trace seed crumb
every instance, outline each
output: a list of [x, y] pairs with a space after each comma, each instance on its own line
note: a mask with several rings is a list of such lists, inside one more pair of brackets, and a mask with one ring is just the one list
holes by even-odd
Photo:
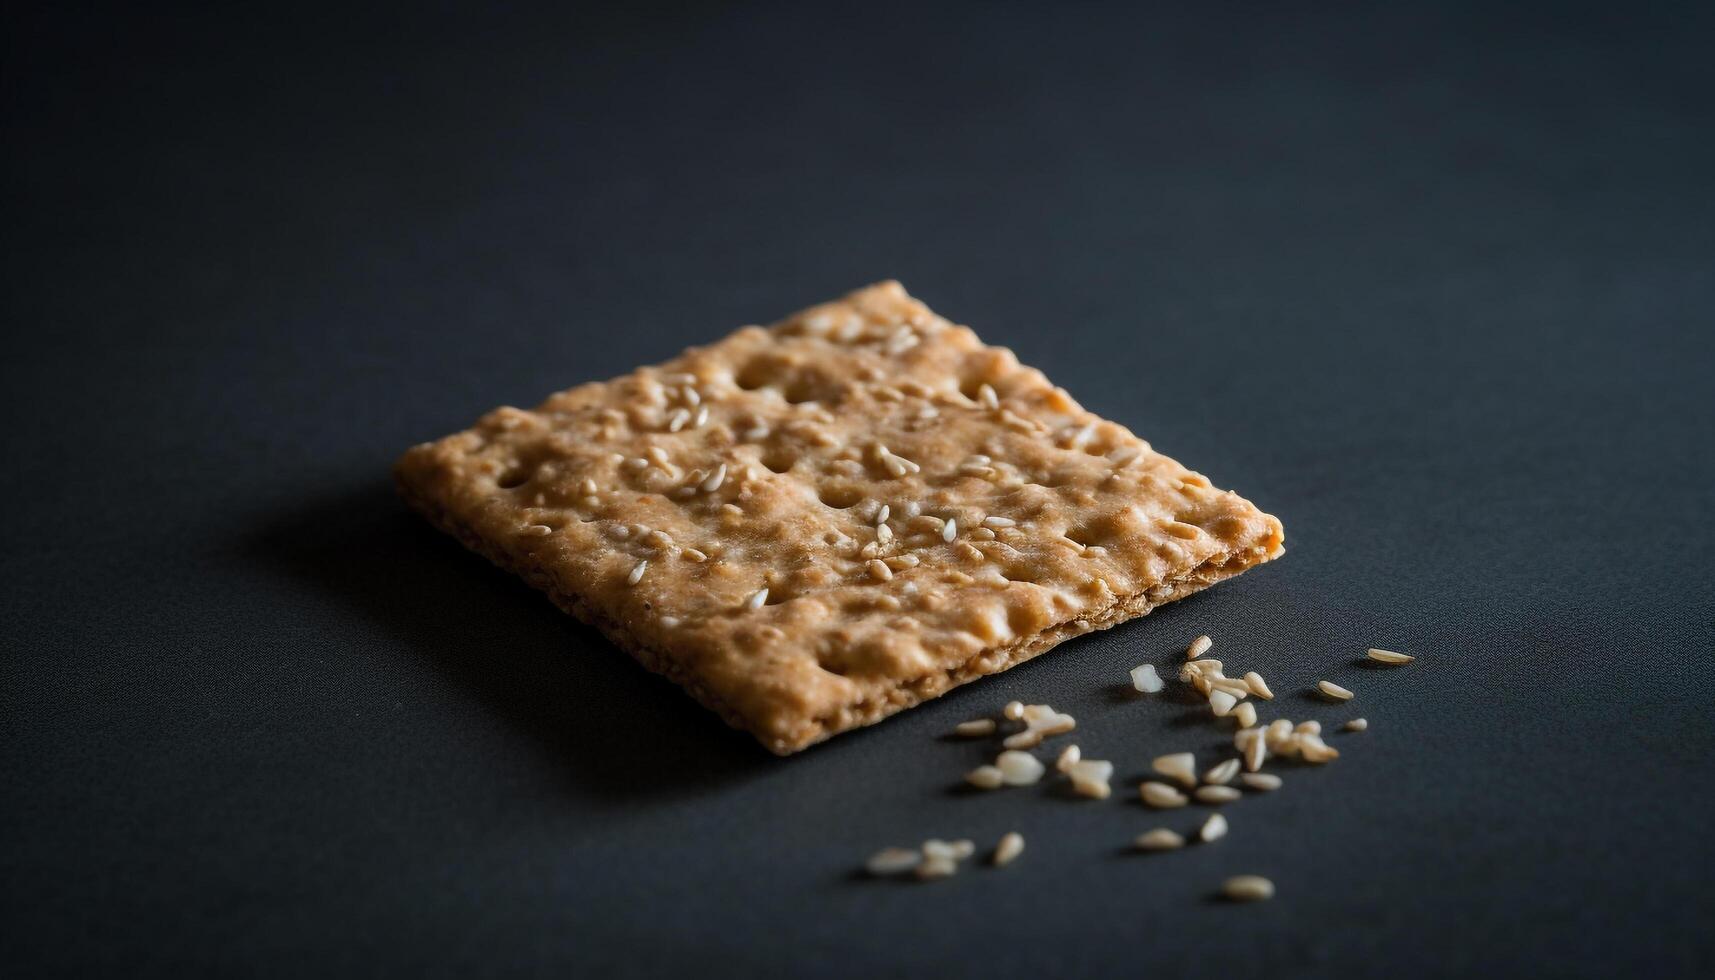
[[1142, 664], [1129, 672], [1134, 689], [1142, 693], [1157, 693], [1163, 689], [1164, 683], [1152, 664]]
[[1188, 798], [1178, 790], [1167, 784], [1154, 781], [1146, 781], [1140, 785], [1140, 795], [1144, 803], [1154, 808], [1165, 809], [1182, 807], [1188, 804]]
[[1204, 843], [1210, 843], [1227, 835], [1228, 831], [1228, 823], [1225, 817], [1219, 813], [1214, 813], [1209, 816], [1199, 830], [1198, 835], [1199, 840]]
[[1016, 832], [1009, 832], [1002, 837], [996, 847], [993, 859], [994, 866], [1003, 867], [1009, 864], [1023, 852], [1025, 844], [1023, 836]]
[[1185, 842], [1183, 836], [1167, 828], [1157, 828], [1138, 836], [1134, 841], [1134, 845], [1138, 850], [1155, 851], [1176, 849], [1183, 846]]
[[1355, 696], [1352, 691], [1329, 681], [1324, 680], [1318, 682], [1317, 689], [1325, 696], [1333, 700], [1342, 701], [1351, 700]]
[[1256, 875], [1239, 875], [1227, 879], [1223, 884], [1222, 893], [1228, 900], [1236, 902], [1251, 902], [1268, 900], [1273, 897], [1275, 890], [1273, 883], [1269, 879]]

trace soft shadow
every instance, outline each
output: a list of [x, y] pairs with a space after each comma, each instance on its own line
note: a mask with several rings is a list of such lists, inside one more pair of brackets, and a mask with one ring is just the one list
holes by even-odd
[[746, 734], [733, 730], [665, 680], [650, 673], [595, 631], [556, 609], [545, 597], [414, 516], [384, 482], [271, 517], [244, 545], [243, 555], [356, 611], [398, 638], [421, 660], [549, 755], [579, 788], [617, 802], [680, 798], [765, 772], [778, 761]]

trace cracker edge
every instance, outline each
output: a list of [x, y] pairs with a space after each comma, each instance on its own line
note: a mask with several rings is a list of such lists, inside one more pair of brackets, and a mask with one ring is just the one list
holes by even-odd
[[1272, 527], [1272, 533], [1244, 548], [1217, 553], [1179, 578], [1163, 581], [1153, 588], [1170, 587], [1166, 596], [1151, 600], [1148, 591], [1117, 599], [1094, 615], [1068, 619], [1006, 646], [984, 648], [956, 667], [892, 687], [885, 698], [861, 701], [844, 707], [837, 715], [807, 719], [789, 739], [763, 733], [670, 656], [647, 645], [622, 624], [607, 617], [580, 596], [562, 590], [554, 574], [533, 561], [524, 560], [490, 543], [431, 497], [416, 490], [405, 472], [413, 452], [409, 451], [393, 467], [395, 486], [406, 503], [434, 526], [457, 539], [469, 549], [546, 594], [557, 607], [595, 629], [647, 669], [675, 683], [731, 727], [748, 733], [773, 754], [786, 757], [847, 731], [872, 725], [972, 681], [1005, 671], [1045, 653], [1068, 640], [1148, 615], [1155, 608], [1182, 599], [1283, 555], [1283, 534], [1278, 520], [1258, 510]]

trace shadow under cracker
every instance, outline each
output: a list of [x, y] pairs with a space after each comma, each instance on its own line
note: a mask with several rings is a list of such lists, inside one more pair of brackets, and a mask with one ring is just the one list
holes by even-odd
[[[420, 661], [498, 717], [555, 762], [577, 789], [616, 803], [681, 798], [765, 772], [781, 763], [746, 734], [730, 728], [664, 679], [650, 673], [594, 630], [557, 610], [544, 596], [432, 528], [406, 508], [383, 478], [373, 483], [267, 517], [239, 544], [240, 556], [358, 613], [409, 648]], [[354, 643], [348, 653], [375, 657], [391, 655], [389, 650]]]

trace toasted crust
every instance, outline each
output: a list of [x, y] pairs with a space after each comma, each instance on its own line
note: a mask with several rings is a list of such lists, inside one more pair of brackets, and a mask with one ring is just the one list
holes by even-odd
[[443, 529], [525, 580], [776, 753], [787, 754], [1024, 661], [1074, 636], [1133, 618], [1281, 554], [1280, 522], [1157, 452], [1122, 427], [1093, 416], [1005, 349], [985, 347], [970, 330], [943, 321], [890, 281], [802, 312], [768, 329], [750, 327], [661, 365], [556, 394], [532, 411], [502, 407], [466, 431], [409, 449], [394, 471], [405, 500]]

